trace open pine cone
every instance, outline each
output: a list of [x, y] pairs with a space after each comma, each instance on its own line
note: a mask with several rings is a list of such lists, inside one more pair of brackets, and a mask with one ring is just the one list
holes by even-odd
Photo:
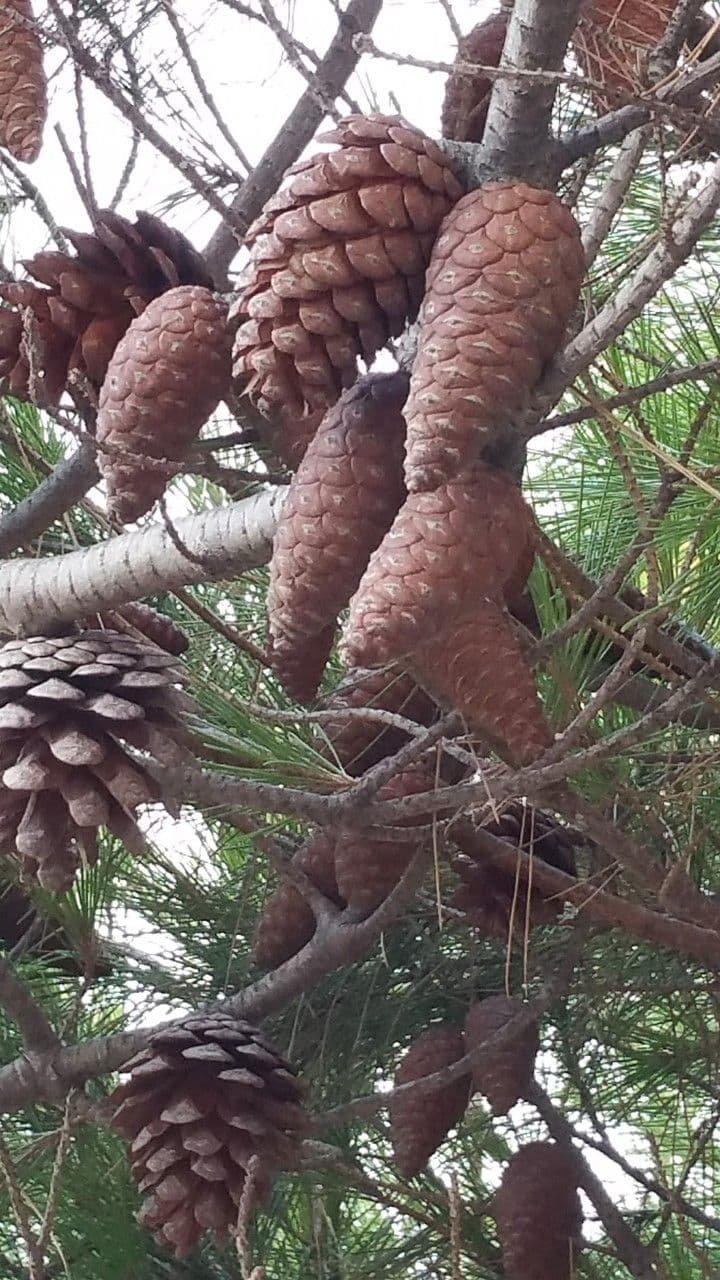
[[[253, 957], [258, 966], [270, 969], [276, 968], [301, 950], [314, 936], [316, 925], [315, 916], [310, 906], [299, 890], [287, 881], [281, 881], [264, 906], [257, 924], [253, 947]], [[304, 873], [321, 892], [338, 906], [344, 905], [338, 890], [335, 869], [335, 837], [328, 833], [319, 830], [308, 838], [293, 857], [294, 865]]]
[[573, 1253], [581, 1244], [582, 1211], [578, 1192], [578, 1167], [571, 1153], [549, 1142], [535, 1142], [520, 1148], [508, 1162], [495, 1202], [495, 1213], [502, 1250], [505, 1280], [569, 1280], [577, 1274], [573, 1261]]
[[300, 162], [289, 171], [285, 187], [273, 198], [247, 234], [253, 250], [245, 287], [232, 313], [239, 325], [235, 341], [234, 371], [238, 384], [268, 418], [279, 417], [286, 425], [287, 453], [293, 454], [293, 441], [307, 442], [302, 416], [327, 410], [354, 379], [359, 355], [367, 361], [416, 314], [424, 293], [425, 272], [440, 223], [462, 191], [439, 147], [399, 116], [350, 116], [319, 140], [338, 144], [338, 149]]
[[[43, 406], [53, 406], [58, 402], [73, 371], [85, 377], [98, 392], [102, 385], [112, 354], [134, 318], [143, 312], [150, 301], [169, 289], [182, 285], [197, 285], [212, 289], [215, 284], [205, 262], [184, 236], [150, 214], [139, 212], [134, 223], [109, 210], [98, 213], [92, 234], [64, 231], [76, 254], [53, 251], [41, 251], [23, 265], [38, 284], [23, 281], [0, 285], [0, 296], [14, 307], [0, 310], [0, 375], [7, 376], [9, 392], [23, 399], [33, 399]], [[27, 338], [31, 339], [36, 365], [31, 380]], [[23, 312], [29, 312], [30, 330], [24, 337]]]
[[[471, 75], [456, 67], [448, 77], [442, 111], [442, 137], [459, 141], [480, 142], [484, 133], [493, 81], [480, 71]], [[472, 29], [459, 43], [455, 64], [474, 64], [478, 66], [499, 67], [507, 33], [508, 15], [502, 11], [491, 15]]]
[[0, 144], [21, 162], [29, 163], [36, 160], [40, 152], [47, 113], [47, 82], [44, 69], [42, 45], [33, 24], [33, 12], [30, 0], [5, 0], [0, 17]]
[[558, 348], [578, 299], [585, 266], [579, 228], [569, 210], [551, 193], [520, 182], [491, 182], [461, 198], [445, 220], [433, 250], [420, 319], [419, 342], [405, 414], [407, 423], [406, 476], [409, 491], [431, 489], [452, 479], [473, 463], [484, 449], [496, 447]]
[[88, 631], [81, 634], [49, 639], [40, 637], [8, 642], [0, 651], [0, 849], [19, 860], [23, 876], [54, 892], [68, 889], [81, 862], [93, 864], [97, 858], [97, 829], [104, 826], [134, 851], [143, 852], [144, 841], [133, 817], [138, 806], [161, 799], [158, 787], [139, 758], [128, 755], [127, 747], [147, 752], [161, 761], [174, 755], [186, 736], [179, 718], [183, 702], [176, 688], [180, 675], [173, 658], [156, 648], [111, 631]]
[[265, 1036], [249, 1024], [221, 1014], [194, 1015], [152, 1037], [150, 1046], [126, 1065], [131, 1078], [115, 1090], [113, 1125], [129, 1140], [133, 1174], [147, 1197], [138, 1218], [155, 1234], [157, 1240], [179, 1258], [189, 1255], [207, 1230], [221, 1240], [234, 1232], [251, 1162], [256, 1157], [253, 1202], [266, 1198], [274, 1170], [292, 1165], [308, 1121], [301, 1103], [302, 1091], [293, 1068]]
[[579, 63], [587, 77], [608, 87], [609, 93], [593, 90], [593, 97], [601, 111], [609, 111], [622, 105], [625, 94], [641, 94], [645, 83], [645, 74], [648, 53], [660, 42], [679, 0], [586, 0], [572, 40]]
[[[463, 1117], [470, 1097], [470, 1078], [468, 1074], [429, 1093], [410, 1093], [390, 1100], [391, 1133], [395, 1163], [404, 1178], [413, 1177], [423, 1169], [429, 1159]], [[395, 1074], [394, 1085], [400, 1086], [436, 1073], [460, 1060], [466, 1052], [462, 1031], [450, 1026], [440, 1025], [429, 1028], [419, 1036], [409, 1048]]]
[[405, 495], [402, 468], [405, 425], [401, 409], [407, 394], [408, 379], [403, 373], [366, 375], [344, 394], [319, 427], [290, 486], [275, 535], [268, 599], [271, 662], [286, 689], [299, 701], [308, 702], [315, 696], [334, 640], [337, 616], [357, 588], [370, 556], [385, 535]]
[[98, 463], [107, 483], [110, 512], [126, 524], [146, 513], [164, 492], [169, 479], [165, 469], [151, 467], [145, 459], [181, 460], [206, 421], [230, 387], [230, 340], [226, 304], [204, 287], [182, 286], [158, 296], [131, 325], [113, 354], [100, 395], [97, 421]]
[[[535, 1061], [539, 1048], [538, 1024], [533, 1023], [529, 1028], [488, 1052], [472, 1068], [472, 1088], [486, 1096], [494, 1115], [505, 1115], [521, 1099], [525, 1096], [533, 1078]], [[523, 1008], [519, 1002], [499, 993], [472, 1004], [468, 1010], [465, 1026], [465, 1042], [467, 1053], [476, 1050], [509, 1022]]]
[[392, 713], [425, 726], [432, 722], [437, 712], [436, 704], [409, 674], [396, 667], [376, 669], [356, 669], [345, 676], [326, 703], [325, 710], [337, 712], [334, 719], [323, 721], [322, 727], [329, 744], [326, 754], [339, 761], [348, 774], [358, 776], [398, 750], [408, 739], [402, 729], [348, 714], [352, 710], [367, 707]]

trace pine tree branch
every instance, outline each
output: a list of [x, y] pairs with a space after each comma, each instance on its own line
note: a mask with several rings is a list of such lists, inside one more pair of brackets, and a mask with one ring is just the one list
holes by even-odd
[[74, 454], [60, 462], [53, 471], [33, 492], [0, 518], [0, 557], [5, 557], [21, 546], [25, 546], [41, 535], [50, 525], [84, 497], [87, 492], [100, 477], [95, 460], [95, 447], [85, 441]]
[[49, 1022], [43, 1010], [33, 996], [29, 988], [18, 975], [13, 965], [5, 957], [0, 957], [0, 1004], [19, 1029], [28, 1053], [43, 1052], [60, 1045], [60, 1039]]

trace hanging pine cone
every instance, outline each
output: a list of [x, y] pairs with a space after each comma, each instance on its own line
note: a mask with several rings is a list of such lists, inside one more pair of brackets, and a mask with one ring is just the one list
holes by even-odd
[[398, 750], [407, 740], [407, 735], [400, 729], [346, 714], [350, 710], [366, 707], [393, 713], [427, 727], [435, 717], [437, 709], [432, 699], [420, 688], [409, 674], [396, 667], [377, 670], [357, 670], [350, 672], [336, 688], [326, 704], [326, 709], [337, 713], [335, 718], [323, 722], [322, 728], [329, 744], [328, 755], [339, 762], [348, 773], [356, 777]]
[[275, 537], [267, 603], [272, 664], [286, 689], [299, 701], [308, 702], [315, 696], [334, 640], [337, 616], [357, 587], [372, 552], [382, 540], [405, 496], [402, 468], [405, 426], [402, 411], [409, 381], [403, 373], [366, 375], [344, 394], [320, 426], [290, 486]]
[[608, 111], [622, 105], [626, 94], [641, 94], [645, 85], [645, 75], [648, 53], [660, 42], [679, 0], [588, 0], [582, 10], [573, 38], [574, 49], [583, 72], [591, 79], [607, 87], [609, 94], [594, 90], [593, 97], [601, 111]]
[[[447, 79], [442, 112], [442, 137], [459, 141], [480, 142], [484, 132], [493, 85], [493, 81], [480, 71], [471, 75], [456, 66]], [[455, 64], [499, 67], [507, 33], [508, 15], [498, 11], [474, 27], [459, 43]]]
[[42, 47], [34, 25], [30, 0], [5, 0], [0, 15], [0, 144], [21, 162], [30, 163], [36, 160], [41, 150], [43, 131], [47, 114], [47, 82], [44, 69]]
[[104, 825], [133, 851], [142, 852], [145, 843], [133, 817], [138, 806], [161, 799], [158, 788], [138, 757], [129, 756], [125, 745], [163, 760], [185, 736], [179, 717], [183, 702], [175, 687], [180, 677], [172, 657], [155, 648], [110, 631], [90, 631], [77, 635], [50, 639], [34, 638], [6, 643], [0, 653], [0, 846], [19, 860], [23, 876], [49, 890], [64, 891], [69, 887], [80, 863], [93, 864], [97, 857], [97, 829]]
[[495, 1212], [502, 1251], [506, 1280], [570, 1280], [577, 1274], [572, 1258], [581, 1244], [582, 1211], [578, 1192], [578, 1167], [571, 1153], [549, 1142], [536, 1142], [522, 1147], [508, 1162], [495, 1203]]
[[[489, 1050], [472, 1068], [472, 1090], [481, 1093], [488, 1099], [493, 1115], [506, 1115], [515, 1104], [525, 1096], [533, 1079], [535, 1060], [540, 1047], [537, 1023], [532, 1023], [529, 1027], [496, 1048]], [[503, 995], [494, 995], [471, 1005], [466, 1016], [465, 1031], [466, 1052], [478, 1049], [523, 1009], [520, 1003]]]
[[[300, 892], [290, 882], [282, 881], [265, 904], [256, 928], [253, 949], [254, 963], [263, 968], [274, 969], [296, 954], [309, 942], [315, 933], [316, 923], [312, 909]], [[345, 906], [339, 894], [335, 871], [335, 837], [319, 830], [307, 839], [292, 859], [294, 865], [306, 875], [321, 892], [338, 906]]]
[[[335, 866], [338, 888], [342, 897], [349, 905], [371, 911], [386, 899], [398, 883], [421, 846], [417, 838], [412, 836], [412, 823], [409, 827], [408, 842], [375, 840], [366, 830], [346, 830], [338, 835], [335, 848]], [[380, 788], [377, 794], [378, 801], [388, 801], [435, 790], [436, 782], [436, 768], [434, 754], [430, 759], [421, 761], [404, 769]]]
[[406, 478], [410, 491], [436, 488], [464, 470], [488, 447], [499, 443], [558, 347], [578, 299], [584, 271], [584, 259], [579, 229], [570, 211], [553, 194], [521, 183], [491, 182], [461, 199], [445, 220], [433, 250], [420, 322], [419, 343], [405, 415], [407, 423]]
[[141, 316], [134, 320], [113, 354], [100, 395], [97, 421], [98, 463], [107, 483], [110, 512], [124, 523], [134, 521], [149, 510], [168, 484], [167, 471], [150, 467], [145, 459], [181, 460], [230, 385], [230, 337], [225, 303], [205, 288], [186, 286], [171, 290], [151, 302]]
[[425, 272], [440, 222], [462, 192], [440, 148], [399, 116], [350, 116], [319, 140], [338, 144], [340, 149], [302, 161], [289, 171], [287, 185], [271, 200], [248, 234], [253, 251], [245, 288], [232, 314], [239, 324], [234, 351], [235, 377], [264, 415], [281, 417], [291, 440], [304, 413], [327, 410], [355, 377], [358, 356], [370, 362], [390, 338], [401, 333], [407, 320], [414, 318], [423, 296]]
[[[23, 265], [38, 284], [18, 281], [0, 285], [0, 297], [17, 309], [0, 309], [0, 376], [8, 377], [8, 391], [23, 399], [31, 399], [45, 407], [57, 405], [72, 373], [83, 375], [98, 392], [103, 383], [112, 354], [131, 323], [155, 297], [179, 285], [197, 285], [212, 289], [215, 283], [204, 261], [184, 236], [150, 214], [139, 212], [134, 224], [110, 210], [98, 213], [92, 234], [64, 231], [76, 254], [53, 251], [41, 251]], [[27, 341], [23, 335], [23, 314], [28, 311], [36, 366], [31, 380]]]
[[[391, 1133], [395, 1163], [402, 1175], [408, 1179], [419, 1173], [446, 1138], [450, 1130], [458, 1124], [464, 1115], [470, 1097], [470, 1078], [469, 1073], [431, 1093], [410, 1093], [390, 1100]], [[463, 1032], [451, 1026], [433, 1026], [421, 1034], [409, 1048], [395, 1074], [394, 1083], [396, 1087], [436, 1073], [452, 1065], [465, 1055]]]
[[178, 657], [187, 651], [190, 645], [190, 640], [183, 630], [168, 616], [141, 602], [133, 602], [96, 615], [92, 626], [94, 630], [99, 625], [110, 630], [125, 631], [130, 629], [169, 653]]
[[131, 1078], [115, 1090], [113, 1126], [131, 1142], [130, 1157], [134, 1176], [146, 1198], [138, 1219], [154, 1233], [158, 1242], [180, 1258], [189, 1255], [207, 1230], [220, 1240], [234, 1233], [248, 1169], [255, 1156], [259, 1161], [254, 1200], [262, 1200], [268, 1195], [273, 1171], [293, 1164], [307, 1122], [301, 1102], [302, 1091], [293, 1068], [258, 1029], [220, 1013], [193, 1017], [153, 1036], [149, 1047], [126, 1065]]

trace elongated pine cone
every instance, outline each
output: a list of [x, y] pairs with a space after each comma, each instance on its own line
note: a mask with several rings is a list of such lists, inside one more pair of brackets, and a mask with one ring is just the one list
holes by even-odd
[[368, 361], [416, 315], [424, 293], [425, 274], [435, 236], [446, 213], [462, 192], [440, 148], [399, 116], [350, 116], [319, 140], [338, 144], [338, 149], [300, 162], [289, 171], [285, 187], [272, 199], [248, 233], [253, 252], [244, 290], [232, 313], [239, 325], [234, 347], [234, 372], [238, 383], [266, 417], [279, 416], [286, 424], [290, 443], [297, 432], [303, 440], [302, 415], [328, 409], [355, 378], [358, 356]]
[[359, 584], [369, 558], [389, 528], [405, 496], [402, 468], [405, 427], [402, 411], [409, 383], [405, 374], [367, 374], [345, 393], [321, 424], [292, 481], [275, 536], [268, 599], [271, 662], [286, 689], [299, 701], [308, 702], [315, 696], [333, 643], [337, 618]]
[[[484, 132], [493, 85], [493, 81], [480, 71], [474, 74], [465, 73], [457, 67], [448, 76], [442, 110], [442, 137], [459, 141], [480, 142]], [[498, 11], [474, 27], [459, 43], [455, 64], [499, 67], [507, 33], [508, 15]]]
[[230, 386], [230, 340], [226, 304], [204, 287], [185, 286], [169, 291], [154, 300], [132, 324], [114, 352], [100, 393], [97, 423], [98, 461], [108, 488], [110, 512], [125, 524], [146, 513], [163, 493], [169, 480], [166, 469], [152, 467], [145, 459], [181, 460]]
[[33, 24], [33, 12], [30, 0], [5, 0], [0, 10], [0, 144], [21, 162], [30, 163], [36, 160], [40, 152], [47, 113], [47, 82], [44, 68], [42, 45]]
[[[134, 223], [111, 211], [101, 211], [94, 221], [92, 234], [64, 231], [75, 252], [42, 251], [23, 264], [33, 280], [0, 284], [0, 296], [14, 308], [0, 310], [0, 375], [8, 378], [8, 390], [18, 398], [35, 400], [43, 406], [56, 406], [72, 375], [82, 375], [98, 392], [103, 383], [112, 354], [134, 318], [141, 313], [152, 299], [179, 285], [196, 285], [213, 289], [214, 281], [203, 259], [184, 236], [154, 216], [140, 211]], [[31, 388], [27, 338], [33, 339], [34, 375]], [[30, 333], [25, 335], [23, 315], [27, 310]]]
[[[258, 966], [269, 969], [276, 968], [301, 950], [314, 936], [316, 925], [314, 913], [305, 898], [288, 880], [280, 883], [263, 907], [256, 929], [253, 947], [253, 958]], [[319, 830], [307, 839], [292, 859], [294, 865], [306, 875], [321, 892], [338, 906], [344, 905], [338, 891], [335, 869], [335, 837]]]
[[[338, 889], [342, 897], [349, 905], [367, 910], [373, 910], [383, 902], [397, 885], [424, 841], [412, 833], [412, 826], [427, 820], [423, 818], [408, 823], [408, 841], [395, 841], [374, 839], [367, 829], [345, 830], [338, 835], [335, 847], [335, 866]], [[377, 791], [377, 801], [393, 800], [436, 790], [436, 765], [434, 755], [400, 771]]]
[[112, 630], [124, 630], [128, 627], [139, 633], [145, 638], [171, 654], [179, 657], [189, 649], [190, 641], [185, 632], [168, 616], [141, 602], [133, 602], [118, 607], [97, 616], [102, 625]]
[[274, 1170], [292, 1165], [307, 1123], [302, 1101], [302, 1090], [293, 1068], [262, 1032], [247, 1023], [219, 1014], [192, 1017], [152, 1036], [150, 1046], [126, 1065], [131, 1078], [115, 1090], [113, 1125], [130, 1143], [132, 1171], [146, 1197], [138, 1219], [154, 1233], [158, 1242], [180, 1258], [189, 1255], [207, 1230], [221, 1240], [234, 1232], [249, 1169], [254, 1185], [254, 1202], [267, 1198]]
[[408, 673], [396, 667], [376, 669], [354, 670], [344, 678], [327, 701], [326, 710], [336, 712], [335, 718], [323, 721], [322, 727], [328, 742], [327, 754], [338, 761], [350, 775], [358, 776], [406, 744], [407, 736], [401, 729], [347, 713], [363, 707], [390, 712], [427, 727], [435, 718], [437, 706]]
[[573, 38], [574, 49], [583, 72], [591, 79], [606, 86], [610, 92], [606, 95], [593, 90], [593, 96], [601, 111], [608, 111], [624, 104], [617, 92], [640, 94], [644, 88], [647, 54], [659, 43], [677, 6], [678, 0], [588, 0], [583, 7]]
[[579, 228], [569, 210], [551, 193], [520, 182], [492, 182], [462, 197], [445, 220], [433, 250], [420, 320], [419, 343], [405, 415], [407, 423], [406, 480], [410, 491], [436, 488], [460, 473], [486, 450], [499, 444], [558, 348], [578, 299], [585, 266]]
[[[505, 1115], [526, 1093], [533, 1080], [535, 1061], [539, 1048], [539, 1037], [537, 1024], [533, 1022], [528, 1028], [485, 1054], [472, 1068], [472, 1090], [482, 1093], [487, 1099], [494, 1115]], [[466, 1052], [471, 1052], [477, 1049], [505, 1026], [523, 1008], [519, 1002], [504, 995], [494, 995], [471, 1005], [466, 1016], [465, 1031]]]
[[578, 1193], [578, 1169], [572, 1155], [551, 1142], [536, 1142], [522, 1147], [508, 1162], [495, 1202], [495, 1212], [502, 1251], [506, 1280], [569, 1280], [577, 1274], [573, 1258], [581, 1244], [582, 1210]]
[[[412, 1092], [392, 1099], [389, 1107], [394, 1161], [402, 1175], [409, 1178], [420, 1172], [464, 1115], [470, 1096], [470, 1077], [469, 1073], [431, 1093]], [[409, 1048], [395, 1074], [395, 1087], [413, 1082], [451, 1066], [465, 1055], [463, 1031], [449, 1026], [440, 1025], [429, 1028], [419, 1036]]]
[[97, 828], [106, 827], [132, 851], [142, 853], [145, 845], [134, 818], [137, 807], [161, 799], [158, 787], [137, 756], [131, 758], [126, 747], [149, 754], [164, 763], [174, 759], [186, 736], [181, 723], [182, 699], [176, 688], [181, 675], [172, 657], [151, 646], [110, 631], [88, 631], [81, 634], [51, 639], [37, 638], [8, 642], [0, 652], [0, 848], [18, 860], [24, 877], [54, 891], [67, 890], [80, 863], [93, 864], [97, 857]]
[[473, 611], [481, 594], [495, 599], [519, 592], [530, 571], [534, 556], [532, 516], [511, 476], [479, 463], [465, 477], [431, 492], [410, 494], [378, 549], [374, 552], [352, 603], [345, 638], [345, 649], [350, 665], [378, 666], [400, 659], [437, 635], [439, 629]]

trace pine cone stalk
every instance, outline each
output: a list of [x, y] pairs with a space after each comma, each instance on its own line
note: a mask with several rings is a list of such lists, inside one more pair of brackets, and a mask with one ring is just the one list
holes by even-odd
[[553, 1143], [537, 1142], [522, 1147], [508, 1162], [495, 1203], [495, 1212], [502, 1251], [506, 1280], [570, 1280], [577, 1274], [572, 1258], [581, 1242], [582, 1212], [578, 1192], [578, 1168], [573, 1156]]
[[44, 68], [42, 47], [33, 23], [33, 12], [30, 0], [5, 0], [0, 13], [0, 145], [4, 147], [19, 161], [29, 164], [37, 159], [41, 149], [43, 132], [47, 114], [47, 82]]
[[[395, 1164], [405, 1178], [413, 1177], [423, 1169], [427, 1162], [463, 1117], [470, 1097], [470, 1078], [469, 1073], [429, 1093], [410, 1092], [391, 1099], [390, 1106], [391, 1133]], [[443, 1070], [459, 1061], [466, 1054], [462, 1031], [450, 1026], [440, 1025], [429, 1028], [419, 1036], [409, 1048], [396, 1072], [394, 1082], [396, 1087], [416, 1081]]]

